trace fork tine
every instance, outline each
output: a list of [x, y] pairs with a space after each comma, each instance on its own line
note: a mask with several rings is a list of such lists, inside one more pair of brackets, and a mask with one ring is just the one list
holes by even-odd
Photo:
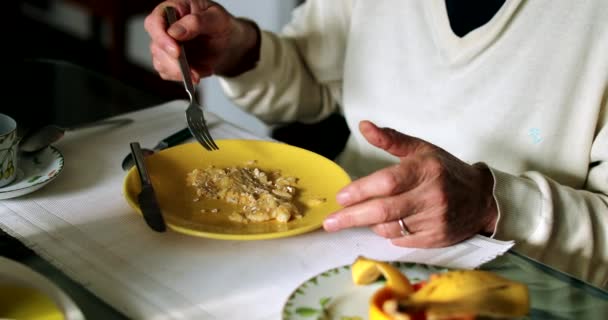
[[196, 115], [200, 115], [200, 117], [191, 118], [194, 125], [196, 129], [199, 134], [199, 138], [205, 141], [203, 145], [206, 149], [210, 151], [219, 149], [213, 140], [209, 132], [204, 119], [199, 109], [196, 113]]
[[205, 144], [207, 145], [208, 150], [215, 150], [209, 141], [209, 138], [204, 126], [202, 122], [198, 121], [196, 123], [196, 127], [201, 137], [201, 139], [205, 140]]
[[212, 147], [208, 142], [205, 136], [201, 134], [199, 137], [203, 142], [202, 142], [205, 148], [209, 151], [213, 151], [213, 149]]
[[210, 151], [213, 150], [202, 133], [203, 132], [201, 128], [198, 124], [198, 122], [193, 119], [189, 113], [187, 116], [187, 120], [189, 128], [192, 134], [202, 146], [206, 149]]
[[190, 130], [192, 134], [201, 145], [207, 150], [211, 151], [210, 147], [209, 147], [204, 139], [198, 134], [196, 129], [192, 127], [191, 126]]
[[215, 142], [213, 138], [210, 137], [209, 140], [210, 138], [210, 144], [213, 146], [214, 150], [219, 150], [219, 148]]
[[219, 148], [215, 143], [209, 132], [207, 127], [205, 123], [204, 122], [200, 122], [201, 128], [201, 132], [203, 136], [206, 140], [208, 145], [209, 145], [212, 150], [218, 150]]
[[202, 123], [201, 122], [203, 129], [203, 135], [207, 137], [207, 140], [210, 146], [215, 150], [219, 150], [219, 148], [212, 137], [209, 131], [205, 121], [203, 117], [202, 122]]
[[[219, 150], [219, 148], [215, 142], [208, 129], [208, 128], [205, 117], [204, 116], [204, 112], [201, 104], [197, 102], [197, 104], [201, 107], [197, 109], [197, 116], [199, 116], [199, 121], [201, 124], [203, 131], [202, 129], [202, 133], [207, 139], [208, 145], [214, 150]], [[198, 98], [195, 100], [202, 101], [203, 97], [203, 92], [202, 90], [198, 90]]]
[[208, 129], [202, 110], [198, 109], [194, 112], [192, 113], [196, 115], [196, 117], [193, 117], [194, 123], [195, 121], [198, 126], [199, 132], [200, 132], [202, 136], [206, 141], [207, 145], [213, 150], [219, 150], [219, 148], [212, 137]]

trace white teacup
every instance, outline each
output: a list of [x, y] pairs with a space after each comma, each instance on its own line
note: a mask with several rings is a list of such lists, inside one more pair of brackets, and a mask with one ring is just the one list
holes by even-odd
[[0, 113], [0, 187], [6, 186], [15, 180], [17, 173], [17, 160], [18, 148], [17, 125], [15, 120], [7, 115]]

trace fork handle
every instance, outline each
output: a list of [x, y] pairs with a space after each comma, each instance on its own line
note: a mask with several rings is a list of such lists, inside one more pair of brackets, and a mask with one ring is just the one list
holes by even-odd
[[[179, 65], [182, 75], [184, 85], [186, 90], [189, 95], [191, 101], [196, 101], [195, 93], [195, 89], [192, 81], [190, 69], [186, 56], [185, 50], [183, 44], [178, 42], [180, 54], [178, 59]], [[175, 8], [170, 6], [165, 7], [165, 12], [168, 24], [168, 27], [177, 21], [177, 13]]]

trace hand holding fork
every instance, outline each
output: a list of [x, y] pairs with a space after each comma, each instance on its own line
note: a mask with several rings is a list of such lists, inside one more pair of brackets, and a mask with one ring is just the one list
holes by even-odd
[[[197, 101], [196, 92], [191, 77], [190, 68], [185, 53], [184, 46], [180, 44], [179, 65], [185, 88], [190, 98], [190, 102], [186, 112], [186, 117], [189, 128], [192, 134], [204, 148], [210, 151], [219, 150], [219, 148], [209, 132], [203, 112], [201, 104]], [[168, 6], [166, 6], [165, 11], [169, 26], [178, 20], [175, 8]]]

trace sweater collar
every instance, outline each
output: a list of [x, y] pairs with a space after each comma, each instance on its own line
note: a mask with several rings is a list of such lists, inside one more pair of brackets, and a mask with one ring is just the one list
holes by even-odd
[[456, 65], [467, 63], [482, 53], [502, 36], [508, 29], [509, 24], [516, 18], [518, 9], [525, 0], [507, 0], [490, 21], [462, 37], [457, 36], [453, 31], [450, 25], [447, 9], [444, 0], [425, 0], [424, 3], [426, 19], [431, 27], [434, 42], [439, 50], [441, 55], [449, 64]]

